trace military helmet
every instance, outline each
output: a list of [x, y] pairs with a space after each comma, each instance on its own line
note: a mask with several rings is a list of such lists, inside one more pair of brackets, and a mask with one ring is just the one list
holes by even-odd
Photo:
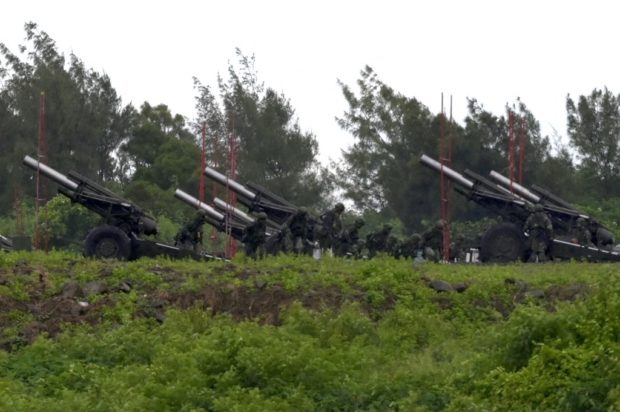
[[298, 213], [302, 215], [304, 215], [308, 214], [308, 211], [306, 207], [301, 207], [298, 209]]
[[356, 227], [357, 226], [360, 227], [366, 224], [363, 218], [359, 217], [357, 218], [356, 218], [354, 223]]
[[343, 204], [343, 203], [340, 202], [336, 204], [334, 208], [337, 212], [343, 212], [345, 208]]
[[577, 217], [576, 223], [579, 225], [585, 225], [586, 221], [583, 217], [579, 217], [578, 219]]
[[267, 218], [267, 214], [265, 212], [261, 212], [257, 214], [257, 219], [260, 220], [266, 220]]
[[392, 230], [392, 225], [388, 223], [385, 223], [383, 226], [383, 230], [385, 231], [389, 231]]
[[542, 204], [538, 203], [534, 206], [534, 211], [536, 212], [540, 212], [544, 211], [544, 208]]

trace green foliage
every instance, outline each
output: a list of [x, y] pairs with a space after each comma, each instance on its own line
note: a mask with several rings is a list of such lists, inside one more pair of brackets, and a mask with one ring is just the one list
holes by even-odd
[[620, 216], [620, 197], [606, 197], [603, 199], [592, 199], [587, 202], [584, 198], [585, 203], [579, 205], [579, 209], [592, 216], [609, 228], [615, 233], [615, 238], [620, 240], [620, 221], [618, 217]]
[[615, 196], [619, 195], [618, 186], [620, 179], [620, 142], [618, 137], [620, 133], [620, 105], [618, 97], [605, 88], [604, 90], [594, 89], [591, 94], [587, 96], [581, 95], [576, 103], [569, 95], [566, 103], [568, 127], [568, 134], [572, 144], [579, 152], [582, 163], [580, 167], [584, 172], [584, 176], [588, 181], [584, 186], [590, 193], [600, 196]]
[[[35, 217], [34, 206], [29, 203], [22, 203], [21, 210], [23, 227], [24, 233], [33, 233], [35, 225]], [[11, 209], [11, 214], [0, 217], [0, 233], [6, 236], [10, 236], [17, 234], [15, 209]]]
[[72, 246], [71, 249], [79, 252], [82, 248], [82, 242], [88, 233], [97, 223], [100, 219], [100, 217], [81, 205], [72, 203], [66, 196], [59, 194], [50, 200], [40, 212], [40, 218], [45, 224], [48, 235], [51, 239], [51, 245], [55, 247], [68, 247]]
[[[3, 286], [0, 304], [19, 301], [0, 314], [0, 344], [9, 351], [0, 350], [0, 410], [164, 410], [268, 410], [468, 411], [556, 410], [560, 411], [615, 410], [620, 398], [620, 365], [618, 361], [620, 329], [620, 273], [617, 265], [576, 263], [496, 266], [423, 264], [413, 267], [411, 261], [380, 258], [367, 261], [284, 256], [255, 261], [240, 258], [230, 262], [204, 262], [143, 259], [132, 262], [109, 262], [84, 259], [72, 254], [55, 252], [49, 254], [20, 252], [0, 255], [0, 277], [11, 279]], [[23, 332], [47, 318], [33, 311], [39, 298], [57, 299], [68, 281], [82, 285], [101, 279], [110, 287], [105, 295], [82, 297], [94, 307], [102, 306], [95, 324], [68, 324], [55, 337], [42, 334], [30, 344]], [[465, 292], [438, 293], [426, 285], [429, 278], [470, 285]], [[165, 319], [153, 320], [154, 303], [175, 297], [190, 299], [183, 306], [167, 305]], [[115, 290], [123, 282], [133, 285], [130, 291]], [[42, 289], [40, 273], [46, 273], [47, 289]], [[71, 299], [60, 299], [55, 305], [67, 304]]]
[[90, 69], [76, 56], [72, 54], [67, 58], [59, 52], [53, 39], [33, 22], [25, 23], [26, 44], [19, 49], [19, 53], [14, 53], [0, 42], [0, 131], [0, 169], [4, 183], [0, 189], [0, 210], [7, 211], [12, 203], [16, 192], [34, 193], [34, 182], [29, 171], [20, 166], [23, 155], [36, 153], [37, 128], [39, 123], [39, 99], [44, 94], [46, 113], [46, 134], [49, 147], [55, 147], [49, 153], [49, 164], [61, 171], [76, 170], [87, 176], [97, 176], [100, 181], [112, 181], [118, 172], [116, 159], [112, 154], [127, 136], [133, 110], [131, 106], [123, 107], [120, 99], [107, 76]]
[[200, 130], [202, 123], [206, 122], [210, 140], [217, 140], [218, 152], [214, 152], [208, 159], [218, 161], [220, 169], [224, 169], [228, 158], [226, 148], [230, 147], [230, 136], [234, 136], [236, 140], [238, 160], [237, 164], [239, 180], [243, 182], [252, 182], [263, 186], [291, 202], [300, 206], [324, 207], [321, 201], [332, 190], [330, 173], [317, 162], [318, 144], [315, 136], [311, 133], [302, 131], [298, 123], [293, 106], [284, 94], [267, 87], [258, 79], [254, 64], [254, 57], [245, 56], [237, 49], [238, 65], [229, 64], [228, 79], [219, 78], [219, 90], [222, 97], [221, 102], [217, 100], [209, 87], [204, 86], [195, 78], [195, 84], [198, 94], [196, 100], [199, 117], [196, 121], [196, 130]]

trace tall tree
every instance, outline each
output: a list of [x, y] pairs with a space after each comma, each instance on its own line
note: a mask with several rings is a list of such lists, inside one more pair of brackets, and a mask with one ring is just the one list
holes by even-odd
[[[339, 120], [340, 126], [354, 136], [355, 143], [343, 153], [343, 161], [339, 168], [339, 185], [359, 209], [372, 209], [382, 212], [385, 217], [398, 217], [408, 231], [419, 230], [424, 221], [437, 219], [439, 212], [439, 182], [437, 174], [419, 165], [420, 154], [425, 153], [437, 159], [442, 116], [433, 114], [417, 99], [404, 96], [379, 80], [372, 68], [365, 67], [357, 83], [357, 91], [341, 83], [343, 94], [349, 105], [349, 109]], [[444, 120], [444, 135], [451, 135], [453, 142], [453, 167], [458, 170], [470, 169], [484, 174], [493, 169], [507, 175], [509, 126], [507, 116], [498, 116], [486, 110], [474, 99], [470, 99], [464, 127]], [[557, 161], [550, 153], [548, 138], [541, 135], [538, 122], [521, 101], [517, 100], [516, 105], [511, 108], [524, 123], [527, 134], [524, 180], [540, 183], [565, 166], [571, 167], [570, 162]], [[478, 218], [486, 212], [480, 208], [469, 204], [461, 196], [454, 196], [454, 216], [463, 219]], [[548, 166], [553, 161], [555, 172], [548, 172]], [[515, 131], [518, 136], [519, 122]]]
[[589, 183], [585, 186], [594, 189], [594, 194], [609, 196], [609, 195], [620, 196], [620, 98], [605, 88], [604, 90], [594, 89], [591, 94], [587, 96], [581, 95], [576, 102], [568, 95], [566, 104], [568, 127], [568, 134], [572, 145], [577, 151], [581, 161], [580, 170]]
[[49, 162], [60, 170], [77, 170], [86, 175], [98, 176], [100, 180], [113, 180], [116, 176], [116, 159], [112, 154], [128, 135], [131, 107], [123, 107], [107, 75], [102, 75], [86, 67], [78, 57], [72, 54], [67, 62], [63, 54], [59, 53], [53, 39], [33, 23], [27, 23], [25, 27], [27, 46], [20, 46], [19, 54], [14, 54], [4, 44], [0, 44], [0, 144], [2, 149], [0, 156], [5, 184], [0, 187], [0, 210], [5, 209], [11, 204], [14, 187], [28, 184], [28, 175], [20, 165], [23, 155], [36, 153], [38, 131], [38, 101], [41, 93], [45, 93], [46, 109], [46, 132], [49, 149]]
[[164, 213], [172, 217], [176, 215], [181, 203], [172, 201], [174, 189], [180, 188], [191, 193], [197, 192], [197, 183], [200, 170], [200, 152], [193, 135], [188, 128], [182, 115], [173, 115], [167, 106], [162, 104], [153, 107], [146, 101], [141, 107], [140, 113], [135, 116], [131, 135], [122, 145], [119, 153], [126, 163], [125, 168], [133, 171], [125, 188], [125, 194], [142, 206], [157, 214]]
[[301, 130], [291, 103], [284, 95], [264, 86], [259, 80], [254, 65], [254, 57], [247, 57], [237, 50], [238, 66], [230, 65], [227, 79], [219, 78], [219, 89], [221, 100], [217, 100], [208, 87], [195, 80], [196, 87], [198, 91], [197, 102], [199, 116], [196, 120], [197, 127], [206, 120], [213, 137], [219, 140], [221, 149], [227, 146], [226, 138], [232, 133], [238, 140], [238, 177], [243, 182], [250, 181], [264, 186], [294, 203], [301, 205], [318, 205], [330, 188], [329, 173], [317, 163], [318, 144], [314, 135]]
[[418, 160], [422, 153], [434, 154], [437, 150], [438, 122], [429, 109], [416, 99], [404, 96], [379, 80], [372, 68], [365, 66], [357, 83], [359, 95], [347, 85], [340, 83], [343, 94], [349, 105], [349, 109], [338, 121], [341, 127], [353, 135], [356, 142], [348, 149], [343, 151], [343, 162], [338, 168], [339, 184], [345, 191], [345, 196], [351, 199], [359, 209], [371, 208], [383, 212], [389, 217], [398, 217], [409, 231], [420, 226], [420, 217], [432, 215], [438, 204], [428, 200], [437, 198], [436, 177], [424, 172]]
[[558, 195], [569, 199], [574, 198], [575, 170], [568, 147], [559, 142], [552, 149], [549, 137], [542, 134], [539, 122], [523, 102], [519, 98], [513, 105], [506, 105], [506, 113], [498, 116], [488, 111], [475, 99], [470, 99], [468, 105], [468, 114], [465, 120], [465, 126], [462, 140], [458, 147], [458, 156], [455, 156], [455, 163], [461, 167], [484, 173], [490, 170], [495, 170], [509, 177], [509, 112], [514, 113], [515, 119], [513, 132], [515, 140], [515, 172], [517, 172], [520, 154], [520, 137], [523, 132], [525, 139], [523, 158], [523, 183], [527, 186], [534, 184], [548, 188]]

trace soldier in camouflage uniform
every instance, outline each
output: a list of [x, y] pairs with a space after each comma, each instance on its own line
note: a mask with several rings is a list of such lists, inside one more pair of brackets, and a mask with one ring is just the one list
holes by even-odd
[[417, 233], [413, 233], [413, 234], [403, 241], [401, 249], [402, 249], [402, 255], [406, 258], [410, 258], [412, 259], [416, 257], [419, 249], [420, 249], [421, 236]]
[[202, 210], [198, 210], [195, 216], [191, 221], [184, 225], [180, 231], [175, 236], [175, 245], [181, 249], [191, 250], [199, 254], [202, 243], [202, 227], [206, 221], [206, 212]]
[[317, 238], [322, 249], [331, 249], [335, 244], [335, 240], [341, 237], [343, 228], [342, 229], [341, 215], [344, 210], [344, 205], [341, 203], [337, 203], [333, 209], [329, 210], [321, 215], [318, 227], [318, 234]]
[[583, 246], [593, 246], [592, 239], [592, 234], [588, 228], [587, 223], [585, 219], [581, 217], [579, 217], [576, 222], [576, 226], [574, 236], [574, 241], [579, 244]]
[[286, 224], [287, 230], [290, 236], [293, 253], [300, 254], [307, 251], [308, 237], [308, 213], [306, 208], [302, 207], [294, 214], [289, 218]]
[[547, 253], [550, 241], [553, 237], [553, 230], [552, 223], [541, 204], [536, 204], [533, 211], [527, 219], [524, 226], [524, 230], [529, 236], [530, 261], [535, 262], [543, 262], [547, 260]]
[[467, 247], [467, 242], [465, 236], [462, 234], [457, 234], [450, 245], [450, 260], [458, 262], [465, 262], [468, 248]]
[[397, 259], [399, 259], [403, 254], [402, 248], [403, 242], [394, 235], [390, 235], [387, 239], [386, 244], [386, 250], [389, 255]]
[[361, 248], [359, 230], [364, 226], [365, 222], [362, 218], [357, 218], [355, 221], [353, 226], [347, 229], [343, 230], [341, 237], [338, 240], [335, 249], [335, 255], [343, 257], [345, 256], [358, 257], [360, 256]]
[[440, 220], [435, 223], [435, 225], [425, 231], [422, 235], [421, 246], [424, 252], [424, 256], [427, 260], [438, 261], [441, 259], [443, 247], [443, 228], [444, 224], [442, 220]]
[[366, 238], [366, 246], [368, 250], [368, 257], [372, 258], [378, 253], [383, 252], [387, 252], [387, 244], [392, 228], [391, 224], [384, 224], [380, 231], [368, 234]]
[[254, 259], [260, 258], [262, 259], [265, 255], [266, 227], [267, 215], [263, 212], [259, 212], [254, 222], [244, 228], [242, 240], [245, 246], [245, 255]]

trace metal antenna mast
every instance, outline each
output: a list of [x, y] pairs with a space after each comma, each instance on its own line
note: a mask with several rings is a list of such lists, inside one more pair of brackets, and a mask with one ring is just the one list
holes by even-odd
[[443, 92], [441, 95], [441, 111], [439, 121], [440, 134], [439, 139], [440, 177], [440, 207], [442, 226], [442, 237], [443, 261], [449, 261], [450, 257], [450, 246], [451, 242], [450, 235], [450, 182], [444, 172], [444, 166], [451, 167], [452, 145], [452, 96], [450, 96], [450, 122], [448, 133], [446, 138], [446, 120], [443, 97]]

